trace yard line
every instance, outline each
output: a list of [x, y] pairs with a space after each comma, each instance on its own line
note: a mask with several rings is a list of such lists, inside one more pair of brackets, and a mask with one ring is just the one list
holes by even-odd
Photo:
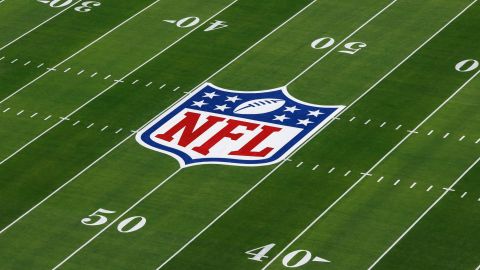
[[[37, 29], [50, 21], [60, 15], [73, 7], [77, 4], [83, 1], [84, 0], [80, 0], [75, 2], [69, 6], [55, 14], [55, 15], [49, 18], [33, 28], [26, 32], [20, 36], [11, 41], [0, 48], [0, 51], [4, 50], [6, 48], [19, 40]], [[1, 3], [4, 1], [2, 0], [0, 3]]]
[[[309, 139], [297, 148], [291, 155], [281, 162], [270, 171], [266, 176], [261, 179], [251, 188], [247, 191], [236, 201], [218, 216], [209, 224], [205, 227], [196, 235], [191, 239], [175, 253], [170, 257], [161, 265], [155, 270], [161, 269], [165, 265], [180, 253], [199, 237], [221, 218], [244, 199], [247, 196], [255, 190], [259, 186], [270, 176], [276, 171], [294, 155], [298, 151], [302, 148], [319, 133], [330, 124], [334, 120], [332, 120], [328, 123]], [[438, 30], [430, 37], [385, 75], [362, 94], [349, 105], [337, 116], [339, 117], [346, 111], [354, 105], [388, 77], [407, 61], [440, 33], [478, 1], [479, 0], [475, 0], [454, 17]], [[361, 177], [364, 178], [370, 174], [365, 174]], [[349, 121], [352, 121], [356, 118], [354, 117]]]
[[[169, 49], [181, 41], [199, 28], [206, 24], [212, 19], [222, 12], [230, 7], [234, 4], [240, 0], [234, 0], [229, 4], [213, 15], [201, 23], [171, 44], [129, 72], [120, 79], [116, 81], [105, 89], [71, 112], [65, 117], [69, 118], [76, 113], [96, 99], [101, 96], [126, 78], [141, 68], [149, 63]], [[62, 119], [38, 135], [18, 149], [10, 155], [1, 161], [0, 160], [0, 165], [2, 165], [17, 154], [53, 129], [60, 125], [64, 120]], [[157, 0], [149, 6], [141, 11], [145, 10], [150, 7], [161, 0]], [[45, 73], [27, 85], [27, 86], [37, 80], [46, 73]], [[127, 21], [131, 19], [134, 17], [130, 17]], [[141, 13], [137, 13], [135, 16]], [[1, 100], [0, 104], [3, 102]]]
[[476, 269], [476, 270], [480, 270], [480, 264]]
[[178, 168], [175, 172], [165, 179], [153, 189], [148, 193], [141, 198], [134, 204], [129, 208], [121, 214], [114, 220], [97, 233], [94, 237], [91, 238], [80, 247], [72, 253], [61, 262], [53, 268], [51, 269], [54, 270], [59, 269], [61, 266], [85, 247], [93, 241], [99, 236], [127, 214], [134, 208], [139, 204], [142, 202], [171, 179], [182, 170], [182, 168]]
[[[73, 58], [102, 39], [127, 23], [131, 20], [150, 8], [162, 0], [157, 0], [146, 7], [130, 17], [113, 28], [101, 36], [71, 55], [54, 66], [53, 68], [57, 68], [61, 65]], [[14, 96], [46, 75], [51, 71], [47, 70], [39, 76], [14, 92], [2, 100], [1, 99], [0, 104], [1, 104], [7, 100]], [[80, 0], [75, 3], [74, 5], [82, 1], [84, 1]], [[0, 51], [3, 49], [1, 47]]]
[[[299, 234], [289, 243], [273, 258], [266, 265], [262, 270], [266, 269], [280, 256], [307, 232], [335, 206], [353, 190], [357, 186], [364, 180], [365, 176], [362, 176], [328, 207], [316, 218]], [[463, 89], [475, 78], [480, 74], [480, 71], [478, 71], [472, 76], [440, 105], [431, 113], [420, 123], [412, 130], [416, 131], [433, 116], [449, 102], [453, 98]], [[391, 149], [379, 160], [367, 171], [370, 173], [376, 168], [388, 157], [410, 137], [411, 137], [413, 133], [408, 133], [404, 138]], [[401, 180], [397, 180], [394, 185], [397, 185]]]
[[439, 202], [449, 193], [449, 191], [453, 189], [470, 170], [480, 161], [480, 157], [472, 164], [458, 177], [446, 191], [442, 193], [440, 197], [424, 212], [417, 219], [385, 252], [367, 269], [369, 270], [373, 269], [395, 246], [411, 231], [413, 227], [417, 225]]

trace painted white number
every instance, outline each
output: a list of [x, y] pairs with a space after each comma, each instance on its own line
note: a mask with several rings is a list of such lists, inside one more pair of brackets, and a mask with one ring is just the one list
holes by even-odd
[[[60, 8], [65, 7], [73, 3], [74, 0], [37, 0], [38, 2], [46, 4], [53, 8]], [[83, 13], [91, 11], [93, 7], [97, 7], [101, 5], [101, 3], [97, 1], [84, 1], [80, 3], [80, 6], [76, 7], [74, 10], [78, 12], [83, 12]]]
[[[139, 216], [135, 216], [126, 219], [119, 223], [117, 227], [117, 230], [122, 233], [129, 233], [134, 232], [140, 229], [145, 226], [146, 222], [146, 219], [143, 217]], [[127, 226], [135, 220], [138, 220], [137, 223], [130, 228], [128, 229], [129, 228], [126, 229]]]
[[324, 37], [316, 40], [312, 42], [311, 46], [315, 49], [325, 49], [331, 46], [335, 43], [335, 40], [332, 38], [328, 37]]
[[[170, 23], [175, 25], [180, 28], [189, 28], [193, 27], [197, 25], [202, 21], [199, 17], [192, 16], [190, 17], [186, 17], [179, 20], [164, 20], [164, 22]], [[214, 20], [216, 21], [212, 22], [211, 22], [209, 26], [203, 31], [207, 32], [217, 30], [228, 27], [228, 26], [225, 21]]]
[[[312, 253], [306, 250], [298, 250], [290, 253], [285, 256], [282, 261], [283, 265], [288, 268], [296, 268], [304, 265], [311, 261], [312, 257]], [[304, 254], [302, 258], [295, 263], [292, 264], [291, 262], [297, 255], [301, 254], [302, 253]]]
[[[287, 268], [297, 268], [305, 265], [309, 263], [330, 263], [330, 261], [317, 256], [313, 257], [311, 252], [307, 250], [297, 250], [289, 253], [283, 257], [282, 262], [283, 266]], [[265, 259], [270, 258], [266, 255], [277, 245], [273, 243], [267, 245], [250, 250], [245, 252], [247, 254], [253, 256], [248, 258], [250, 260], [261, 262]]]
[[[88, 217], [81, 220], [82, 224], [89, 226], [97, 226], [105, 224], [108, 220], [108, 218], [100, 214], [112, 214], [116, 212], [100, 208]], [[94, 219], [95, 218], [98, 220], [94, 221]]]
[[362, 42], [352, 42], [345, 44], [344, 47], [347, 50], [343, 50], [339, 51], [341, 53], [352, 54], [352, 55], [356, 53], [362, 49], [363, 48], [367, 47], [367, 44], [366, 44]]
[[455, 69], [460, 72], [470, 72], [477, 69], [480, 65], [480, 63], [476, 60], [472, 59], [468, 59], [460, 62], [455, 66]]
[[89, 12], [91, 11], [93, 7], [97, 7], [101, 5], [101, 3], [96, 1], [86, 1], [79, 4], [81, 5], [77, 7], [76, 6], [75, 11], [85, 13], [85, 12]]
[[245, 252], [247, 254], [252, 256], [254, 256], [247, 259], [262, 262], [264, 258], [269, 258], [266, 255], [271, 249], [275, 247], [275, 244], [271, 244], [264, 246]]
[[[368, 46], [367, 45], [367, 44], [363, 42], [350, 42], [345, 44], [343, 49], [338, 51], [338, 52], [352, 55], [355, 54], [362, 49]], [[321, 50], [326, 49], [333, 46], [335, 43], [335, 39], [330, 37], [325, 37], [314, 40], [311, 44], [311, 47], [314, 49]]]
[[[141, 216], [133, 216], [135, 217], [130, 217], [123, 220], [117, 225], [117, 230], [122, 233], [129, 233], [137, 231], [145, 226], [146, 222], [146, 218]], [[88, 226], [98, 226], [106, 224], [108, 221], [107, 215], [116, 213], [117, 212], [101, 208], [96, 211], [87, 217], [82, 219], [81, 223]]]

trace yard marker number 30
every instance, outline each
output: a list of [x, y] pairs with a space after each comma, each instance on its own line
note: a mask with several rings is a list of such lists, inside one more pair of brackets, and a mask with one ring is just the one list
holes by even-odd
[[[37, 0], [38, 2], [46, 4], [53, 8], [59, 8], [66, 7], [73, 3], [75, 1], [73, 0]], [[75, 11], [85, 13], [85, 12], [89, 12], [91, 11], [93, 7], [97, 7], [101, 5], [101, 3], [97, 1], [83, 1], [78, 6], [74, 8]]]
[[[117, 230], [121, 233], [131, 233], [139, 230], [145, 226], [146, 222], [146, 218], [141, 216], [134, 216], [125, 219], [120, 222], [117, 226]], [[87, 217], [82, 219], [81, 223], [88, 226], [98, 226], [103, 225], [108, 222], [108, 218], [105, 215], [113, 214], [117, 212], [101, 208], [96, 211]]]

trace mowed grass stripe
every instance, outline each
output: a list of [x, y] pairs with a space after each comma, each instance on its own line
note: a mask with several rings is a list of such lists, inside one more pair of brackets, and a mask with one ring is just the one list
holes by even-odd
[[1, 47], [0, 46], [0, 51], [1, 51], [29, 34], [42, 26], [52, 20], [56, 17], [61, 15], [63, 13], [72, 8], [79, 3], [83, 1], [81, 0], [79, 0], [75, 2], [72, 2], [72, 4], [68, 5], [64, 8], [57, 12], [54, 16], [50, 17], [44, 21], [32, 28], [27, 31], [14, 39]]
[[[225, 250], [225, 261], [232, 261], [233, 256], [239, 260], [245, 260], [243, 253], [239, 253], [239, 250], [248, 250], [256, 246], [251, 243], [251, 246], [245, 245], [245, 241], [235, 241], [235, 239], [241, 239], [252, 238], [252, 243], [258, 243], [258, 247], [263, 243], [271, 243], [274, 239], [267, 237], [273, 234], [288, 234], [292, 224], [299, 224], [297, 219], [303, 219], [302, 214], [307, 214], [311, 210], [308, 206], [315, 208], [316, 203], [311, 200], [307, 200], [304, 198], [314, 197], [317, 202], [319, 200], [319, 196], [306, 195], [307, 191], [313, 192], [312, 187], [319, 192], [329, 200], [336, 198], [334, 194], [324, 194], [325, 191], [334, 191], [336, 187], [344, 186], [345, 182], [340, 180], [338, 174], [332, 180], [327, 183], [318, 183], [318, 179], [312, 179], [313, 176], [310, 170], [300, 172], [294, 168], [297, 163], [301, 161], [305, 161], [305, 166], [309, 165], [313, 168], [314, 162], [327, 161], [327, 158], [312, 158], [312, 151], [318, 157], [335, 157], [335, 151], [327, 148], [325, 152], [319, 147], [314, 151], [310, 147], [309, 151], [310, 157], [305, 159], [298, 159], [294, 157], [294, 163], [286, 169], [281, 170], [275, 178], [270, 179], [269, 189], [256, 196], [255, 200], [252, 199], [248, 200], [247, 205], [243, 206], [241, 213], [229, 218], [228, 222], [223, 222], [221, 232], [209, 233], [202, 237], [200, 242], [196, 244], [194, 249], [188, 250], [186, 255], [176, 261], [178, 264], [173, 265], [172, 268], [184, 266], [186, 261], [191, 259], [191, 263], [208, 264], [212, 263], [208, 256], [215, 248]], [[444, 64], [445, 71], [451, 72], [449, 78], [453, 86], [459, 86], [465, 81], [458, 81], [466, 78], [460, 74], [458, 78], [455, 78], [456, 74], [453, 68], [456, 63], [447, 59]], [[375, 148], [371, 142], [364, 138], [370, 138], [374, 142], [381, 136], [373, 131], [359, 133], [360, 140], [370, 152]], [[361, 165], [361, 158], [348, 164], [336, 163], [346, 170], [349, 168], [355, 168], [357, 164]], [[392, 146], [402, 138], [404, 133], [397, 134], [397, 139], [392, 132], [390, 142]], [[278, 229], [279, 223], [283, 223], [286, 218], [291, 225], [284, 225], [284, 231]], [[342, 140], [346, 147], [350, 146], [352, 151], [359, 149]], [[412, 62], [418, 61], [410, 61], [408, 66], [402, 69], [407, 70], [412, 68]], [[338, 158], [344, 158], [345, 152], [340, 150]], [[255, 222], [255, 220], [261, 220], [266, 218], [271, 222]], [[323, 148], [328, 147], [328, 140], [323, 141]], [[418, 103], [412, 102], [412, 105], [419, 106], [425, 105], [420, 102]], [[258, 237], [263, 237], [265, 241], [254, 240]], [[339, 144], [332, 144], [330, 147], [338, 148]], [[440, 43], [437, 40], [436, 47], [444, 41], [443, 38]], [[244, 217], [255, 217], [253, 223], [251, 218], [241, 218]], [[356, 138], [351, 133], [350, 131], [349, 137]], [[432, 50], [432, 44], [426, 50]], [[290, 213], [286, 217], [281, 213]], [[212, 246], [212, 248], [206, 250], [206, 246]], [[321, 167], [331, 169], [328, 165]], [[362, 168], [355, 171], [364, 172]], [[444, 88], [447, 92], [453, 89]], [[379, 92], [372, 92], [371, 95], [375, 95]], [[298, 187], [292, 191], [292, 186]], [[385, 144], [384, 138], [380, 142]], [[275, 194], [274, 199], [272, 199], [272, 194]], [[417, 69], [423, 67], [417, 65]], [[388, 150], [388, 146], [382, 148]], [[302, 150], [305, 156], [306, 150]], [[276, 205], [276, 209], [270, 206]], [[220, 242], [225, 244], [223, 245], [217, 244]], [[425, 60], [424, 56], [419, 59]], [[245, 219], [245, 222], [238, 222]], [[427, 82], [431, 80], [427, 77]], [[372, 158], [367, 156], [362, 158]], [[289, 206], [293, 204], [297, 207]], [[423, 49], [422, 54], [426, 53]], [[411, 125], [408, 121], [407, 126]], [[377, 104], [383, 104], [379, 101]], [[334, 130], [338, 133], [340, 130]], [[279, 185], [285, 186], [279, 188]], [[215, 261], [220, 260], [217, 257]], [[203, 260], [201, 255], [206, 259]], [[421, 74], [417, 71], [416, 74]], [[394, 79], [395, 83], [398, 80]], [[345, 131], [347, 129], [341, 128]], [[197, 256], [196, 254], [202, 254]], [[456, 58], [457, 56], [451, 57]], [[297, 214], [294, 213], [301, 212]]]
[[[407, 133], [412, 136], [397, 149], [376, 168], [368, 173], [337, 200], [305, 229], [289, 244], [286, 253], [299, 249], [309, 249], [334, 262], [333, 269], [342, 269], [350, 267], [368, 268], [372, 262], [382, 252], [431, 204], [446, 190], [451, 191], [449, 187], [454, 179], [465, 171], [479, 155], [479, 148], [454, 140], [446, 141], [441, 137], [433, 137], [421, 136], [415, 133]], [[470, 116], [474, 118], [477, 113], [472, 115], [475, 105], [466, 103], [476, 92], [473, 82], [437, 112], [425, 125], [438, 119], [449, 127], [450, 131], [456, 134], [465, 127], [457, 122]], [[480, 125], [470, 124], [470, 131], [479, 130]], [[271, 268], [281, 268], [281, 262], [277, 261]], [[333, 241], [342, 244], [334, 246], [330, 246]], [[357, 249], [360, 245], [368, 248]], [[382, 182], [377, 181], [382, 176]], [[428, 189], [433, 184], [433, 189]]]
[[[150, 246], [148, 245], [143, 245], [143, 246], [139, 244], [140, 245], [136, 245], [135, 248], [142, 248], [142, 251], [147, 252], [152, 252]], [[94, 257], [95, 255], [99, 256], [97, 251], [95, 254], [90, 254], [89, 252], [88, 256], [89, 260], [91, 260], [93, 255]], [[105, 252], [112, 253], [112, 256], [114, 252], [110, 247], [109, 249], [104, 251]], [[90, 176], [89, 177], [93, 179], [98, 179], [98, 177]], [[171, 200], [174, 201], [178, 208], [178, 204], [177, 200]], [[73, 259], [82, 262], [80, 261], [85, 261], [81, 259], [83, 258], [77, 259], [79, 260], [75, 259], [76, 257]], [[162, 164], [160, 163], [156, 161], [157, 162], [152, 162], [152, 164]], [[142, 174], [142, 172], [140, 169], [137, 173]], [[158, 209], [165, 209], [163, 208], [158, 206], [158, 203], [156, 206], [160, 208]], [[182, 186], [180, 187], [185, 188], [183, 184], [180, 185]], [[164, 166], [163, 166], [160, 168], [164, 170]], [[153, 238], [149, 237], [149, 241], [151, 241], [151, 239]], [[136, 155], [132, 155], [128, 154], [130, 156], [134, 156]], [[180, 181], [180, 179], [175, 180], [178, 181]], [[122, 249], [125, 250], [125, 247]], [[152, 158], [154, 157], [156, 156], [152, 156]], [[151, 170], [150, 168], [147, 170]], [[110, 241], [109, 244], [110, 245], [111, 245]], [[86, 180], [84, 179], [83, 179], [84, 181]], [[62, 194], [59, 195], [62, 196]], [[151, 255], [154, 256], [154, 254]], [[118, 252], [120, 251], [115, 251]], [[141, 253], [144, 254], [146, 253]]]
[[0, 30], [3, 34], [0, 38], [0, 48], [6, 47], [14, 41], [19, 39], [21, 36], [42, 24], [46, 21], [58, 15], [64, 9], [53, 9], [45, 7], [40, 3], [35, 3], [28, 0], [20, 0], [18, 1], [7, 1], [9, 2], [2, 1], [0, 8], [0, 16], [4, 24], [0, 25]]
[[431, 210], [450, 192], [454, 191], [454, 189], [458, 183], [462, 180], [464, 176], [468, 173], [477, 165], [480, 160], [480, 157], [476, 159], [474, 163], [467, 168], [448, 188], [445, 188], [445, 190], [440, 197], [423, 212], [418, 219], [416, 219], [414, 223], [388, 248], [368, 269], [370, 270], [376, 267], [379, 262], [408, 234], [426, 215], [428, 215]]
[[[229, 59], [236, 51], [247, 47], [257, 38], [263, 36], [277, 25], [292, 16], [309, 2], [300, 3], [296, 1], [294, 6], [291, 1], [287, 1], [273, 5], [268, 3], [261, 4], [251, 1], [244, 1], [237, 6], [233, 6], [231, 11], [224, 15], [232, 24], [236, 26], [233, 33], [225, 33], [225, 37], [219, 39], [220, 44], [226, 40], [235, 41], [237, 46], [237, 50], [228, 51], [223, 57]], [[227, 60], [218, 58], [218, 54], [211, 54], [212, 63], [215, 64], [209, 68], [216, 68]], [[59, 251], [65, 248], [64, 250], [72, 250], [76, 247], [81, 244], [80, 242], [76, 245], [70, 242], [71, 247], [67, 249], [64, 245], [67, 244], [62, 242], [58, 247]], [[275, 17], [265, 17], [264, 14], [266, 10], [277, 10]], [[248, 39], [237, 40], [238, 35], [246, 31], [249, 31]], [[37, 242], [33, 240], [31, 247], [35, 249], [38, 244], [47, 244], [43, 239]], [[59, 262], [61, 258], [68, 255], [59, 253], [57, 259], [53, 258], [52, 261]], [[213, 43], [205, 43], [203, 49], [208, 51]], [[202, 75], [196, 75], [191, 83], [199, 83], [198, 79]], [[197, 37], [189, 40], [193, 41], [205, 34], [199, 32]], [[9, 241], [3, 236], [8, 237], [9, 230], [6, 235], [2, 235], [2, 241]], [[247, 18], [250, 23], [246, 24], [240, 23]], [[253, 5], [258, 11], [254, 13], [251, 12]], [[85, 232], [84, 236], [89, 235], [91, 236], [91, 232]], [[46, 256], [40, 256], [43, 260], [47, 260]], [[16, 242], [18, 243], [18, 237], [14, 237]], [[123, 189], [122, 185], [117, 187]], [[191, 57], [195, 57], [194, 53]], [[28, 263], [32, 264], [32, 260]], [[36, 259], [32, 258], [33, 262]], [[92, 134], [89, 135], [91, 139]], [[145, 189], [140, 186], [139, 188]], [[207, 71], [212, 72], [211, 70]]]
[[[3, 87], [0, 91], [0, 102], [2, 103], [14, 93], [21, 91], [52, 70], [48, 68], [57, 67], [59, 63], [90, 43], [150, 4], [154, 0], [126, 1], [103, 0], [101, 6], [93, 8], [90, 12], [83, 13], [70, 9], [30, 33], [1, 51], [0, 54], [6, 57], [1, 63], [0, 81]], [[54, 9], [47, 5], [34, 1], [30, 1], [37, 9]], [[12, 64], [13, 59], [19, 60]], [[28, 66], [23, 65], [29, 61]]]
[[[435, 208], [412, 229], [402, 240], [374, 269], [390, 269], [394, 270], [407, 268], [416, 269], [444, 269], [448, 270], [461, 269], [478, 269], [480, 258], [480, 247], [478, 241], [478, 217], [480, 210], [478, 206], [480, 190], [477, 180], [480, 174], [480, 167], [476, 166], [462, 179], [453, 192], [444, 197]], [[461, 200], [459, 192], [465, 190], [470, 192]]]

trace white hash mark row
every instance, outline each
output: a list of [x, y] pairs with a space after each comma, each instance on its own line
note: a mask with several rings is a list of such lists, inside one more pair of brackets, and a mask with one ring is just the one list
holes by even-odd
[[[324, 171], [328, 174], [331, 174], [338, 169], [335, 167], [329, 167]], [[402, 181], [401, 179], [394, 179], [396, 180], [391, 182], [393, 186], [397, 186], [401, 185]], [[413, 182], [409, 183], [409, 189], [414, 189], [418, 187], [418, 182]], [[385, 182], [385, 176], [381, 176], [374, 180], [378, 183]], [[434, 189], [434, 185], [429, 185], [425, 190], [426, 192], [430, 192]], [[317, 164], [312, 167], [311, 171], [318, 171], [320, 164]], [[344, 173], [342, 172], [344, 177], [351, 175], [352, 171], [353, 170], [348, 170]], [[294, 167], [299, 168], [305, 165], [306, 164], [302, 161], [301, 161]], [[461, 200], [462, 199], [468, 196], [468, 192], [463, 192], [460, 196]], [[444, 188], [441, 188], [449, 192], [455, 192], [456, 190]], [[373, 174], [361, 173], [358, 174], [369, 176], [374, 176]], [[480, 197], [476, 200], [480, 202]], [[287, 161], [292, 162], [292, 159]]]
[[[95, 78], [98, 74], [99, 76], [99, 72], [96, 71], [91, 73], [89, 71], [88, 73], [86, 69], [80, 69], [79, 71], [75, 73], [77, 77], [83, 74], [87, 74], [91, 78]], [[8, 60], [10, 64], [21, 63], [25, 67], [31, 64], [33, 62], [30, 60], [25, 61], [27, 62], [18, 62], [21, 60], [18, 58], [12, 58], [12, 60]], [[143, 84], [144, 87], [149, 87], [153, 85], [155, 83], [152, 81], [146, 81]], [[72, 69], [71, 67], [67, 67], [63, 69], [63, 73], [68, 73], [73, 70]], [[131, 82], [131, 86], [141, 82], [141, 80], [140, 79], [136, 79]], [[44, 69], [53, 72], [57, 71], [57, 70], [53, 68], [48, 67]], [[102, 78], [106, 80], [110, 79], [113, 75], [109, 74]], [[179, 90], [181, 86], [177, 86], [173, 88], [172, 87], [174, 93], [175, 92]], [[44, 67], [45, 63], [40, 63], [40, 64], [35, 67], [39, 68]], [[158, 89], [163, 89], [166, 85], [167, 84], [163, 84], [159, 85]], [[7, 58], [6, 56], [2, 56], [1, 55], [0, 60], [1, 61]], [[115, 82], [124, 83], [124, 81], [118, 80], [112, 80]]]

